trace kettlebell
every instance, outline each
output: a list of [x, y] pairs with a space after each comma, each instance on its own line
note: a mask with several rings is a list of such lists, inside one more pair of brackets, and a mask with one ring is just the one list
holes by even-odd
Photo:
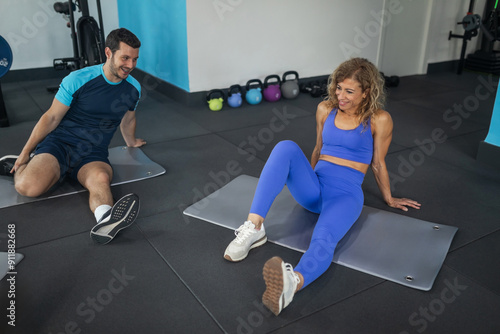
[[[252, 105], [254, 105], [259, 104], [262, 100], [262, 84], [261, 80], [257, 79], [252, 79], [247, 82], [246, 87], [246, 93], [245, 98], [248, 103]], [[252, 84], [255, 83], [259, 86], [255, 88], [251, 88], [251, 84]]]
[[[264, 83], [263, 95], [264, 99], [270, 102], [275, 102], [279, 100], [280, 100], [281, 96], [280, 81], [281, 81], [279, 76], [277, 75], [270, 75], [265, 78]], [[270, 83], [271, 79], [276, 79], [276, 82]]]
[[[287, 99], [293, 99], [297, 97], [299, 95], [300, 91], [298, 82], [299, 78], [298, 73], [295, 71], [288, 71], [283, 74], [282, 79], [281, 88], [282, 96]], [[289, 76], [290, 75], [294, 75], [294, 78], [292, 79], [287, 80], [287, 76]]]
[[215, 111], [219, 111], [222, 109], [223, 105], [224, 97], [224, 92], [219, 89], [215, 89], [208, 92], [206, 98], [210, 110]]
[[228, 93], [228, 97], [227, 99], [228, 105], [234, 108], [240, 107], [242, 104], [242, 88], [240, 85], [236, 84], [229, 87]]

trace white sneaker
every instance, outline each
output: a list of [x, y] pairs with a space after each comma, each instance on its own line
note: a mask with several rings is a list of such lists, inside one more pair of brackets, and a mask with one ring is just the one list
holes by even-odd
[[266, 262], [263, 269], [263, 275], [266, 285], [266, 289], [262, 297], [262, 303], [277, 316], [285, 307], [289, 305], [292, 300], [300, 280], [299, 276], [294, 272], [291, 264], [286, 263], [279, 257], [273, 257]]
[[245, 221], [243, 225], [242, 225], [237, 229], [235, 231], [236, 238], [229, 244], [225, 251], [224, 256], [225, 259], [234, 262], [240, 261], [246, 258], [248, 254], [249, 250], [262, 245], [267, 241], [267, 237], [265, 233], [264, 225], [261, 225], [261, 230], [256, 230], [254, 224], [250, 221]]

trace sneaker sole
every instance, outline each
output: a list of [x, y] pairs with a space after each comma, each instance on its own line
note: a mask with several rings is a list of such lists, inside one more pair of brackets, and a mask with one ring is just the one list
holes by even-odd
[[[267, 241], [267, 236], [264, 236], [264, 237], [260, 239], [254, 243], [252, 245], [249, 249], [249, 251], [254, 248], [258, 247], [266, 243]], [[247, 252], [243, 257], [235, 259], [233, 259], [227, 254], [224, 255], [224, 258], [229, 261], [232, 262], [238, 262], [243, 260], [248, 256], [249, 252]]]
[[[105, 223], [99, 224], [93, 227], [90, 233], [93, 240], [98, 244], [107, 244], [115, 237], [118, 232], [130, 226], [136, 220], [140, 206], [140, 202], [138, 196], [134, 194], [130, 194], [121, 198], [112, 208], [111, 217], [109, 221]], [[103, 227], [111, 225], [113, 224], [117, 225], [107, 234], [101, 234], [96, 231]]]
[[284, 286], [283, 281], [282, 259], [278, 257], [273, 257], [266, 262], [263, 268], [263, 277], [266, 285], [266, 289], [262, 297], [263, 304], [277, 316], [281, 310], [280, 304], [281, 304], [282, 306], [283, 302], [280, 303], [283, 293]]
[[18, 156], [14, 155], [8, 155], [0, 157], [0, 162], [8, 159], [16, 159], [17, 161]]

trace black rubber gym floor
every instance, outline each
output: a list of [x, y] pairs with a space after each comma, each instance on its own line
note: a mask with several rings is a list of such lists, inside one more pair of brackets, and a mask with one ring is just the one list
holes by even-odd
[[[403, 77], [398, 88], [390, 88], [387, 106], [395, 125], [393, 140], [387, 159], [395, 195], [413, 198], [423, 203], [421, 211], [411, 210], [404, 215], [459, 228], [448, 255], [432, 289], [426, 292], [409, 288], [334, 264], [321, 278], [295, 296], [293, 303], [276, 318], [260, 303], [263, 291], [262, 266], [268, 258], [277, 255], [294, 264], [300, 259], [300, 253], [269, 243], [252, 251], [242, 263], [229, 263], [222, 258], [225, 247], [233, 238], [233, 231], [182, 215], [184, 209], [242, 173], [257, 177], [275, 143], [284, 139], [295, 140], [309, 157], [315, 142], [315, 108], [320, 99], [302, 93], [298, 99], [232, 109], [226, 106], [221, 112], [212, 112], [201, 101], [199, 106], [186, 107], [154, 91], [146, 91], [137, 111], [138, 124], [137, 135], [148, 141], [142, 151], [168, 171], [162, 176], [111, 188], [116, 199], [132, 191], [141, 197], [141, 209], [136, 225], [121, 232], [109, 245], [96, 246], [88, 234], [95, 221], [88, 208], [87, 193], [82, 193], [0, 209], [0, 251], [7, 251], [8, 224], [15, 224], [16, 251], [26, 256], [16, 269], [15, 296], [9, 296], [10, 284], [5, 278], [0, 283], [0, 333], [391, 333], [500, 333], [500, 296], [498, 259], [500, 255], [500, 170], [475, 160], [479, 143], [487, 134], [499, 78], [465, 71], [461, 76], [451, 73]], [[0, 129], [0, 156], [19, 153], [37, 120], [50, 105], [53, 97], [45, 88], [58, 85], [59, 79], [18, 82], [3, 81], [2, 86], [11, 127]], [[383, 203], [370, 170], [363, 185], [366, 205], [395, 212]], [[12, 299], [15, 303], [15, 327], [9, 326], [8, 308]], [[124, 145], [117, 132], [110, 146]]]

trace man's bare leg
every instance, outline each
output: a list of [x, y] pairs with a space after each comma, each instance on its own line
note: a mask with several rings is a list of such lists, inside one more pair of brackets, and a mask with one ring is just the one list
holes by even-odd
[[26, 164], [19, 166], [14, 176], [14, 183], [16, 191], [21, 195], [29, 197], [38, 197], [46, 192], [60, 180], [60, 168], [58, 160], [52, 155], [48, 153], [42, 153], [37, 155], [36, 155]]
[[131, 225], [136, 219], [140, 205], [138, 196], [134, 194], [129, 194], [123, 197], [113, 205], [113, 200], [111, 192], [110, 185], [112, 178], [112, 170], [111, 166], [103, 162], [92, 162], [83, 166], [78, 173], [78, 180], [85, 188], [89, 190], [89, 203], [90, 209], [94, 212], [101, 206], [113, 206], [99, 220], [97, 225], [92, 228], [91, 233], [91, 237], [97, 244], [105, 244], [111, 241], [119, 231]]
[[79, 183], [89, 191], [89, 207], [93, 213], [97, 207], [104, 204], [105, 205], [113, 206], [113, 199], [110, 188], [113, 173], [110, 165], [100, 161], [95, 161], [84, 165], [79, 171], [77, 176]]

